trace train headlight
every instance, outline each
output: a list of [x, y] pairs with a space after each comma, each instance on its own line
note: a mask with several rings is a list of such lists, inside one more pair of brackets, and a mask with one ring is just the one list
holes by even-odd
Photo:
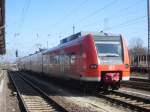
[[92, 64], [88, 67], [92, 69], [97, 69], [98, 67], [98, 65], [96, 64]]
[[129, 64], [125, 64], [125, 68], [128, 69], [129, 68]]

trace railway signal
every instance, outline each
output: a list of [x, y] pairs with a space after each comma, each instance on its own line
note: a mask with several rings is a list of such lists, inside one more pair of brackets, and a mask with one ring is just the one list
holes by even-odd
[[16, 57], [18, 57], [18, 50], [16, 50], [15, 55], [16, 53]]

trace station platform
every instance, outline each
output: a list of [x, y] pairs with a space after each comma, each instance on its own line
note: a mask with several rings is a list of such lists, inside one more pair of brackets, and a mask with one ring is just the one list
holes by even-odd
[[141, 77], [137, 76], [132, 76], [131, 75], [130, 80], [143, 82], [149, 82], [150, 84], [150, 79], [148, 77], [144, 77], [140, 76]]
[[131, 76], [131, 78], [138, 79], [147, 79], [148, 81], [148, 75], [147, 77], [139, 76]]
[[5, 101], [6, 97], [5, 95], [6, 95], [4, 88], [5, 88], [4, 85], [4, 81], [3, 74], [4, 74], [2, 70], [0, 70], [0, 112], [6, 112], [5, 108], [6, 106], [6, 99]]
[[0, 112], [20, 112], [19, 106], [18, 103], [19, 105], [17, 98], [17, 97], [12, 90], [12, 85], [11, 85], [7, 76], [8, 76], [7, 73], [7, 71], [5, 70], [0, 70]]

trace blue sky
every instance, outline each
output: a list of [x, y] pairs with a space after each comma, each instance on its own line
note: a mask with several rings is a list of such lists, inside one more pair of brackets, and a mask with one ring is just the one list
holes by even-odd
[[133, 44], [130, 41], [137, 37], [142, 39], [144, 43], [144, 46], [147, 46], [147, 16], [146, 18], [147, 12], [147, 7], [146, 0], [6, 0], [6, 43], [7, 53], [5, 56], [5, 60], [15, 60], [15, 51], [17, 48], [19, 52], [19, 56], [24, 56], [34, 52], [38, 48], [39, 44], [42, 48], [46, 48], [48, 42], [48, 47], [50, 48], [57, 45], [62, 38], [68, 36], [72, 34], [72, 26], [75, 25], [75, 32], [84, 31], [99, 31], [104, 30], [105, 32], [120, 33], [124, 35], [127, 40], [129, 44]]

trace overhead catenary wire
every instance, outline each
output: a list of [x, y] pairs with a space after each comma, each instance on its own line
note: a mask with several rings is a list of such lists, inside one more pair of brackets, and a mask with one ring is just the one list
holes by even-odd
[[102, 30], [104, 31], [108, 30], [118, 27], [119, 29], [119, 26], [131, 24], [138, 21], [143, 19], [146, 18], [146, 14], [145, 16], [142, 16], [128, 20], [119, 24], [113, 26]]
[[117, 3], [118, 0], [114, 0], [110, 2], [99, 9], [98, 9], [94, 11], [88, 15], [84, 17], [79, 20], [80, 22], [85, 21], [85, 20], [90, 18], [91, 17], [92, 17], [98, 13], [101, 13], [99, 12], [103, 11], [116, 3]]
[[83, 0], [80, 4], [70, 10], [68, 13], [55, 23], [54, 24], [53, 26], [56, 26], [61, 24], [65, 21], [72, 15], [77, 12], [78, 12], [81, 7], [86, 4], [89, 0]]
[[[118, 16], [117, 17], [123, 17], [121, 16], [125, 14], [121, 12], [126, 11], [132, 8], [134, 8], [138, 6], [136, 5], [142, 3], [140, 2], [144, 3], [143, 0], [139, 0], [137, 1], [133, 4], [132, 4], [129, 6], [120, 10], [117, 11], [122, 13], [114, 13]], [[127, 16], [129, 14], [124, 15]], [[136, 13], [135, 11], [134, 13]], [[137, 10], [136, 9], [136, 11], [137, 11]], [[113, 15], [114, 17], [114, 14]], [[118, 15], [118, 14], [119, 14], [120, 15]]]
[[[17, 40], [17, 37], [20, 36], [23, 25], [27, 16], [27, 13], [31, 3], [31, 0], [25, 0], [21, 13], [21, 15], [20, 15], [20, 20], [17, 25], [16, 31], [14, 31], [14, 36], [13, 36], [15, 40]], [[14, 41], [15, 46], [17, 44], [18, 45], [19, 43], [16, 43], [16, 41]], [[18, 48], [15, 49], [15, 51], [18, 50]], [[18, 41], [17, 41], [18, 42]]]
[[[112, 0], [112, 1], [108, 3], [102, 7], [94, 11], [88, 15], [80, 19], [79, 21], [81, 24], [81, 22], [86, 20], [87, 19], [88, 19], [93, 16], [96, 15], [96, 14], [101, 12], [102, 11], [103, 11], [108, 8], [112, 6], [116, 3], [117, 3], [118, 0]], [[76, 26], [77, 26], [78, 22], [76, 24], [72, 23]]]
[[27, 14], [31, 3], [31, 0], [25, 0], [24, 6], [23, 6], [21, 14], [20, 20], [18, 24], [18, 26], [17, 33], [20, 34], [24, 23], [26, 18], [27, 18]]
[[133, 4], [131, 4], [131, 5], [127, 7], [122, 9], [123, 10], [119, 10], [122, 11], [127, 10], [134, 7], [138, 4], [142, 2], [143, 2], [143, 0], [139, 0], [137, 1]]
[[14, 32], [14, 35], [19, 34], [20, 34], [19, 31], [19, 29], [20, 31], [22, 27], [27, 15], [27, 13], [31, 3], [31, 0], [25, 0], [25, 2], [22, 9], [20, 17], [20, 21], [18, 21], [18, 22], [17, 26], [18, 24], [17, 32]]
[[[120, 29], [125, 28], [129, 28], [129, 26], [132, 26], [138, 23], [144, 22], [143, 21], [147, 18], [141, 18], [143, 19], [136, 21], [131, 22], [133, 23], [124, 24], [120, 26], [116, 27], [118, 26], [111, 28], [110, 28], [106, 30], [105, 31], [113, 29]], [[99, 31], [99, 30], [98, 29], [98, 31]]]
[[[121, 10], [118, 10], [118, 12], [122, 12], [122, 11], [125, 11], [129, 9], [134, 8], [138, 4], [144, 1], [143, 0], [138, 0], [138, 1], [136, 1], [135, 3], [130, 5], [131, 5], [121, 9]], [[119, 13], [115, 13], [116, 14], [116, 16], [114, 14], [111, 13], [113, 17], [115, 17], [115, 18], [123, 17], [123, 16], [120, 16], [123, 15], [124, 13], [121, 13], [120, 15]], [[85, 25], [82, 25], [81, 27], [87, 27], [87, 26], [90, 26], [97, 23], [97, 21], [92, 23], [89, 23]], [[129, 15], [129, 14], [126, 14], [125, 16]], [[118, 14], [119, 14], [119, 15]], [[110, 15], [109, 16], [110, 16]]]

